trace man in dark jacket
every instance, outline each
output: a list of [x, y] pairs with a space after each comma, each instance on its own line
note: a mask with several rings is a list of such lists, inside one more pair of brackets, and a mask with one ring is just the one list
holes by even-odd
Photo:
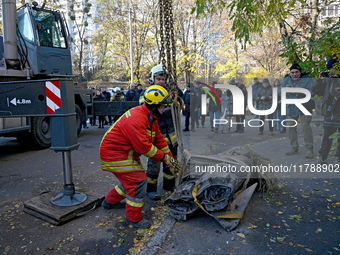
[[[321, 109], [321, 113], [324, 117], [324, 123], [323, 121], [324, 131], [321, 147], [319, 150], [319, 157], [318, 164], [327, 164], [327, 160], [332, 144], [332, 138], [329, 137], [336, 132], [340, 132], [340, 74], [335, 72], [336, 66], [338, 59], [335, 53], [327, 64], [327, 68], [331, 70], [331, 77], [326, 78], [327, 74], [328, 73], [322, 72], [319, 74], [319, 78], [313, 86], [313, 90], [317, 95], [322, 96]], [[336, 163], [340, 165], [340, 139], [339, 137], [337, 143], [338, 143], [336, 155]], [[334, 73], [332, 76], [332, 72]]]
[[196, 97], [194, 91], [191, 91], [191, 87], [193, 87], [193, 85], [192, 83], [188, 83], [187, 85], [187, 89], [182, 98], [184, 102], [185, 108], [184, 112], [185, 114], [185, 127], [183, 131], [189, 131], [189, 122], [191, 116], [191, 131], [193, 132], [195, 131], [194, 127], [195, 121], [196, 99]]
[[143, 91], [143, 87], [142, 84], [137, 84], [137, 90], [136, 88], [138, 95], [137, 96], [139, 102], [140, 95], [141, 96]]
[[125, 96], [125, 101], [139, 101], [139, 94], [136, 89], [134, 83], [132, 83], [130, 84], [130, 88], [127, 92]]
[[[101, 91], [104, 96], [106, 102], [107, 101], [111, 101], [111, 93], [107, 91], [106, 92], [106, 88], [101, 88]], [[109, 114], [107, 117], [108, 122], [105, 120], [104, 121], [105, 125], [109, 124], [111, 127], [112, 123], [112, 118]], [[104, 118], [105, 119], [106, 115]]]
[[[245, 123], [244, 125], [245, 119], [245, 114], [241, 115], [236, 115], [236, 122], [238, 123], [236, 126], [236, 130], [233, 132], [238, 133], [244, 133], [244, 129]], [[241, 90], [243, 94], [245, 99], [247, 98], [247, 91], [245, 86], [242, 82], [241, 79], [236, 79], [235, 81], [230, 84], [235, 85]], [[244, 100], [245, 107], [243, 108], [246, 109], [247, 100]]]
[[[269, 81], [266, 77], [263, 81], [262, 85], [257, 91], [255, 98], [259, 103], [258, 104], [258, 110], [267, 110], [271, 108], [272, 106], [272, 87], [269, 82]], [[274, 136], [272, 122], [268, 121], [269, 125], [270, 134]], [[263, 135], [264, 125], [259, 126], [259, 131], [258, 135]], [[266, 116], [264, 115], [260, 115], [260, 120], [264, 123]], [[266, 117], [269, 119], [273, 119], [273, 114], [270, 114]]]
[[199, 126], [199, 119], [201, 119], [201, 127], [204, 128], [205, 122], [205, 113], [203, 116], [202, 111], [202, 94], [205, 94], [205, 92], [202, 88], [203, 85], [198, 81], [196, 81], [194, 85], [194, 89], [196, 96], [196, 106], [198, 110], [199, 111], [195, 111], [195, 118], [196, 128], [200, 127]]
[[[219, 128], [219, 124], [215, 124], [215, 127], [214, 124], [214, 119], [220, 119], [221, 108], [221, 104], [219, 98], [221, 98], [222, 94], [222, 92], [220, 89], [216, 89], [217, 94], [218, 92], [219, 99], [215, 94], [211, 94], [215, 97], [213, 98], [210, 97], [209, 102], [209, 109], [210, 123], [211, 131], [218, 133]], [[215, 80], [213, 83], [212, 81], [212, 86], [214, 87], [217, 83]]]
[[[259, 102], [256, 98], [256, 95], [258, 91], [262, 86], [262, 84], [258, 79], [256, 76], [252, 81], [252, 86], [251, 84], [252, 88], [253, 98], [253, 106], [255, 103], [255, 108], [258, 109], [259, 109]], [[256, 118], [258, 118], [257, 114], [255, 117]]]
[[[308, 152], [305, 156], [305, 158], [314, 158], [313, 149], [313, 134], [310, 125], [312, 119], [312, 115], [304, 115], [300, 110], [295, 104], [287, 104], [287, 119], [293, 119], [297, 122], [299, 118], [300, 118], [303, 131], [304, 135], [305, 146]], [[294, 87], [303, 88], [309, 90], [314, 97], [314, 93], [312, 91], [312, 79], [308, 76], [302, 73], [301, 68], [297, 63], [293, 63], [290, 69], [290, 75], [285, 78], [281, 86], [278, 91], [280, 97], [281, 95], [281, 89], [285, 87]], [[285, 154], [288, 155], [293, 155], [298, 153], [299, 148], [297, 131], [297, 127], [293, 125], [295, 123], [292, 121], [287, 121], [290, 142], [292, 149]], [[301, 94], [299, 93], [288, 93], [286, 98], [295, 99], [300, 98]], [[310, 111], [313, 109], [306, 108]], [[314, 102], [313, 100], [309, 102]]]
[[101, 88], [101, 91], [105, 98], [105, 101], [110, 101], [111, 97], [110, 91], [109, 93], [108, 91], [107, 93], [106, 88]]

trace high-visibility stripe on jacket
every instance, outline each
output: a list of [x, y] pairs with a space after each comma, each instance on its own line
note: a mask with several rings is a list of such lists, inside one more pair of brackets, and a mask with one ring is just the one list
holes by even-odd
[[139, 155], [144, 155], [152, 160], [159, 161], [164, 157], [164, 152], [172, 156], [166, 141], [165, 140], [159, 129], [157, 118], [154, 116], [155, 121], [153, 122], [152, 129], [150, 129], [149, 117], [150, 111], [144, 104], [131, 109], [121, 116], [113, 126], [107, 131], [102, 140], [100, 147], [101, 166], [103, 170], [115, 172], [141, 171], [145, 171], [140, 163]]

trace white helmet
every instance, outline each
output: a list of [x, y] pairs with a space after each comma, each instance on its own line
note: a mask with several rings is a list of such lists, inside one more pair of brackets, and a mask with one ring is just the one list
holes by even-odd
[[164, 75], [164, 71], [162, 65], [163, 64], [159, 64], [155, 66], [151, 69], [149, 76], [150, 80], [150, 85], [153, 85], [154, 83], [154, 77], [158, 75]]

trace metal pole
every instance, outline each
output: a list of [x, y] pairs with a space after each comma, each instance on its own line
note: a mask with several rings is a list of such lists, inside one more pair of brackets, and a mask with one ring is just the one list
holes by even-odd
[[71, 159], [71, 152], [69, 151], [63, 151], [62, 153], [63, 161], [64, 179], [64, 183], [65, 185], [69, 185], [73, 184], [72, 168]]
[[64, 188], [63, 192], [60, 193], [51, 198], [51, 203], [58, 206], [72, 206], [77, 205], [82, 203], [87, 199], [87, 195], [81, 192], [77, 191], [75, 191], [75, 187], [73, 183], [72, 169], [71, 158], [71, 152], [69, 151], [62, 151], [63, 166], [64, 174]]
[[2, 9], [3, 13], [2, 14], [3, 22], [4, 42], [3, 40], [4, 46], [4, 57], [6, 60], [7, 65], [11, 68], [19, 65], [19, 61], [17, 55], [17, 46], [16, 23], [16, 1], [14, 0], [3, 0], [2, 3]]
[[131, 83], [135, 82], [134, 81], [134, 73], [133, 56], [133, 47], [132, 30], [132, 15], [131, 0], [129, 2], [129, 16], [130, 22], [129, 20], [130, 26], [130, 53], [131, 69]]

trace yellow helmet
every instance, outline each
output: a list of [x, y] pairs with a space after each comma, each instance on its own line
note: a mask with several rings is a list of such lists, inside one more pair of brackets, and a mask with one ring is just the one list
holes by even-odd
[[154, 85], [147, 88], [147, 89], [144, 94], [144, 102], [149, 105], [167, 105], [171, 104], [171, 100], [169, 95], [166, 89], [159, 85]]

